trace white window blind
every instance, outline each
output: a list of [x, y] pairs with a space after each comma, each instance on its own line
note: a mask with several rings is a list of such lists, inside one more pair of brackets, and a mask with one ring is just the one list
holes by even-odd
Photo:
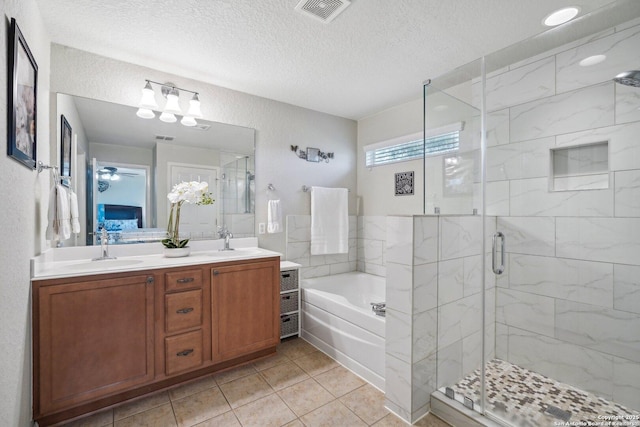
[[[365, 166], [370, 167], [411, 160], [423, 157], [423, 133], [417, 133], [397, 138], [368, 145], [364, 147], [365, 155]], [[428, 155], [439, 154], [457, 150], [459, 147], [459, 134], [463, 127], [465, 122], [459, 122], [446, 126], [427, 130], [424, 135], [426, 138], [424, 141], [424, 154]]]

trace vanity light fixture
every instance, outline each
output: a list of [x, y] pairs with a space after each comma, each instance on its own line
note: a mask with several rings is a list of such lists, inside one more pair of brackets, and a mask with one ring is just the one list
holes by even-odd
[[[177, 87], [171, 83], [161, 83], [149, 80], [146, 80], [146, 84], [142, 91], [142, 96], [136, 116], [150, 120], [156, 117], [154, 111], [159, 109], [155, 97], [155, 93], [152, 84], [160, 86], [161, 93], [167, 100], [164, 108], [159, 117], [160, 120], [167, 123], [173, 123], [177, 121], [176, 115], [182, 115], [181, 124], [192, 127], [198, 124], [195, 119], [202, 117], [198, 93], [193, 91]], [[193, 97], [189, 102], [188, 112], [184, 115], [179, 103], [180, 91], [192, 93]]]

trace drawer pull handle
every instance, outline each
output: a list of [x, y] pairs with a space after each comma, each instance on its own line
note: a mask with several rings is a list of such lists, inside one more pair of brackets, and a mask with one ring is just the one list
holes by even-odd
[[188, 349], [177, 353], [176, 352], [176, 356], [180, 357], [184, 356], [188, 356], [190, 354], [194, 352], [194, 349]]
[[291, 296], [282, 296], [282, 300], [287, 300], [291, 299]]
[[194, 281], [194, 278], [190, 277], [189, 278], [185, 278], [177, 279], [177, 283], [181, 283], [181, 284], [185, 283], [189, 283]]
[[282, 319], [282, 321], [283, 323], [291, 321], [291, 317], [287, 318]]
[[194, 308], [189, 307], [187, 308], [178, 309], [176, 312], [176, 313], [181, 314], [186, 314], [191, 312], [195, 309]]
[[218, 270], [214, 270], [213, 273], [214, 277], [215, 276], [219, 275], [219, 271]]
[[280, 275], [284, 278], [288, 278], [292, 275], [289, 273], [284, 274]]

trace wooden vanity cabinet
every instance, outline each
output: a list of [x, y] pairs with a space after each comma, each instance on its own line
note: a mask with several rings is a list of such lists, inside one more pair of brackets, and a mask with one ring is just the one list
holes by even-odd
[[218, 371], [273, 354], [279, 341], [279, 257], [190, 266], [65, 278], [33, 280], [33, 399], [34, 419], [42, 426], [50, 425]]
[[217, 267], [212, 268], [212, 290], [213, 354], [214, 360], [221, 361], [232, 359], [241, 355], [276, 346], [279, 341], [280, 331], [279, 304], [280, 300], [279, 289], [279, 260]]
[[92, 280], [56, 279], [42, 283], [34, 282], [34, 419], [41, 414], [50, 413], [132, 388], [152, 381], [154, 377], [154, 275], [141, 274], [118, 278]]

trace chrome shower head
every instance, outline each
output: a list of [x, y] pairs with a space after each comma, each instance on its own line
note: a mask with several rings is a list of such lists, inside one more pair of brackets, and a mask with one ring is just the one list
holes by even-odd
[[640, 87], [640, 70], [630, 70], [632, 71], [627, 71], [619, 74], [612, 80], [616, 82], [627, 86]]

